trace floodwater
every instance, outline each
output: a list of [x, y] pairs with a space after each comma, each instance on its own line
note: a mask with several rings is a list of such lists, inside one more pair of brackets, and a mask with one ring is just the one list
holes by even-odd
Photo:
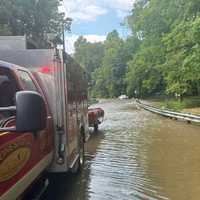
[[168, 200], [200, 200], [200, 126], [174, 121], [151, 113], [143, 110], [138, 110], [134, 104], [129, 100], [119, 101], [120, 100], [104, 102], [97, 105], [105, 110], [105, 121], [100, 127], [99, 133], [93, 133], [87, 145], [86, 160], [83, 171], [78, 175], [68, 175], [57, 178], [49, 187], [45, 195], [44, 199], [55, 200]]

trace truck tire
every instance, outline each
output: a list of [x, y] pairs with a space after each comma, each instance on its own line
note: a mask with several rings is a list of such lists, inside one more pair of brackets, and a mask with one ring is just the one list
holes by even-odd
[[80, 154], [79, 159], [79, 168], [80, 170], [83, 166], [85, 161], [85, 149], [84, 144], [85, 142], [84, 135], [85, 134], [81, 133], [80, 142], [79, 140], [80, 143], [79, 156]]
[[94, 123], [94, 130], [95, 132], [98, 131], [98, 123]]
[[75, 174], [79, 174], [77, 173], [81, 172], [82, 169], [85, 161], [85, 150], [84, 146], [85, 140], [84, 133], [84, 129], [81, 128], [80, 132], [79, 143], [79, 157], [76, 163], [72, 169], [71, 170], [72, 173]]

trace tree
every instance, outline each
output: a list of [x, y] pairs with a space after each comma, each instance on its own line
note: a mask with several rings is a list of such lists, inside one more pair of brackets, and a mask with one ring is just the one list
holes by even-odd
[[59, 14], [58, 10], [59, 0], [1, 0], [0, 5], [0, 22], [1, 26], [7, 26], [10, 31], [12, 35], [26, 35], [29, 42], [36, 43], [39, 48], [43, 48], [47, 47], [47, 34], [52, 33], [60, 35], [62, 32], [62, 27], [64, 22], [68, 30], [72, 19], [64, 19], [64, 14]]
[[199, 51], [199, 40], [198, 18], [200, 11], [199, 1], [193, 0], [170, 0], [166, 1], [154, 0], [137, 0], [131, 14], [128, 18], [128, 24], [132, 31], [132, 34], [141, 41], [140, 47], [133, 57], [129, 64], [128, 70], [126, 74], [127, 88], [129, 95], [133, 95], [135, 90], [139, 91], [141, 95], [148, 95], [164, 91], [168, 94], [172, 94], [177, 93], [181, 95], [188, 94], [199, 94], [199, 75], [194, 76], [194, 72], [199, 73], [198, 55]]
[[[126, 59], [131, 55], [125, 55], [125, 50], [127, 53], [127, 50], [128, 44], [125, 49], [124, 41], [119, 37], [118, 32], [115, 30], [108, 34], [108, 35], [105, 42], [105, 54], [103, 58], [102, 65], [102, 67], [97, 70], [93, 75], [94, 85], [94, 93], [102, 93], [107, 96], [105, 97], [116, 97], [125, 92], [125, 86], [124, 77], [126, 70], [127, 65], [126, 64]], [[99, 81], [97, 77], [101, 77], [101, 81]], [[105, 87], [103, 87], [99, 84], [103, 83]], [[102, 92], [96, 91], [98, 90], [103, 90]]]
[[164, 65], [164, 70], [166, 79], [167, 87], [167, 93], [177, 93], [181, 95], [188, 94], [199, 94], [200, 90], [200, 60], [199, 56], [200, 50], [199, 51], [200, 41], [199, 43], [200, 36], [199, 31], [200, 21], [200, 17], [197, 17], [194, 21], [182, 22], [172, 30], [172, 32], [167, 35], [163, 39], [167, 49], [166, 56], [166, 62]]
[[104, 55], [104, 44], [99, 42], [100, 43], [93, 43], [87, 42], [87, 40], [83, 37], [81, 35], [75, 43], [75, 52], [74, 57], [77, 62], [86, 70], [88, 78], [88, 80], [90, 83], [91, 85], [91, 74], [102, 65], [102, 59]]
[[137, 95], [141, 96], [145, 96], [154, 94], [158, 92], [162, 91], [163, 84], [163, 78], [162, 74], [161, 65], [163, 62], [163, 52], [159, 42], [154, 42], [154, 46], [153, 44], [146, 46], [150, 43], [144, 44], [146, 43], [142, 44], [139, 50], [134, 56], [132, 60], [128, 63], [128, 68], [126, 76], [127, 88], [127, 92], [129, 96], [134, 96], [135, 92], [136, 91], [137, 91]]
[[10, 36], [11, 35], [11, 31], [8, 26], [4, 24], [0, 24], [0, 35], [5, 35]]
[[[99, 65], [90, 64], [91, 60], [87, 54], [87, 42], [80, 38], [79, 44], [82, 52], [78, 54], [76, 58], [84, 65], [87, 63], [88, 73], [91, 74], [92, 90], [94, 95], [104, 97], [116, 97], [121, 94], [127, 92], [129, 96], [139, 95], [141, 97], [159, 94], [165, 94], [194, 95], [200, 94], [200, 41], [200, 3], [196, 0], [170, 0], [166, 1], [156, 0], [137, 0], [133, 7], [131, 14], [126, 19], [128, 25], [133, 34], [125, 40], [121, 39], [116, 30], [109, 33], [103, 46], [104, 50], [104, 55], [98, 60]], [[91, 51], [94, 51], [95, 48], [91, 46]]]

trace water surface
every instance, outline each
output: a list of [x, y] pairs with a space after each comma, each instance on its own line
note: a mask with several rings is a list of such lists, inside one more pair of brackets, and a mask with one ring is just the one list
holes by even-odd
[[176, 200], [200, 200], [200, 126], [187, 124], [188, 123], [174, 121], [151, 113], [143, 110], [138, 110], [135, 105], [130, 100], [121, 101], [117, 100], [115, 101], [103, 102], [97, 105], [101, 107], [105, 110], [105, 120], [98, 133], [93, 133], [87, 145], [86, 162], [83, 171], [77, 176], [71, 175], [67, 175], [57, 179], [48, 189], [44, 199], [65, 200], [146, 200], [165, 200], [169, 199]]

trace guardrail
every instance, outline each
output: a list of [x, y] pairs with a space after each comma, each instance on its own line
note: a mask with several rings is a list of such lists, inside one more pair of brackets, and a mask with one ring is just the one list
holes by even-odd
[[189, 113], [185, 113], [170, 111], [171, 110], [160, 109], [156, 107], [145, 104], [137, 100], [136, 103], [140, 106], [138, 107], [142, 107], [142, 108], [151, 112], [156, 113], [163, 116], [168, 117], [172, 119], [177, 119], [181, 120], [186, 121], [189, 123], [191, 122], [200, 123], [200, 116], [198, 115], [191, 114]]

